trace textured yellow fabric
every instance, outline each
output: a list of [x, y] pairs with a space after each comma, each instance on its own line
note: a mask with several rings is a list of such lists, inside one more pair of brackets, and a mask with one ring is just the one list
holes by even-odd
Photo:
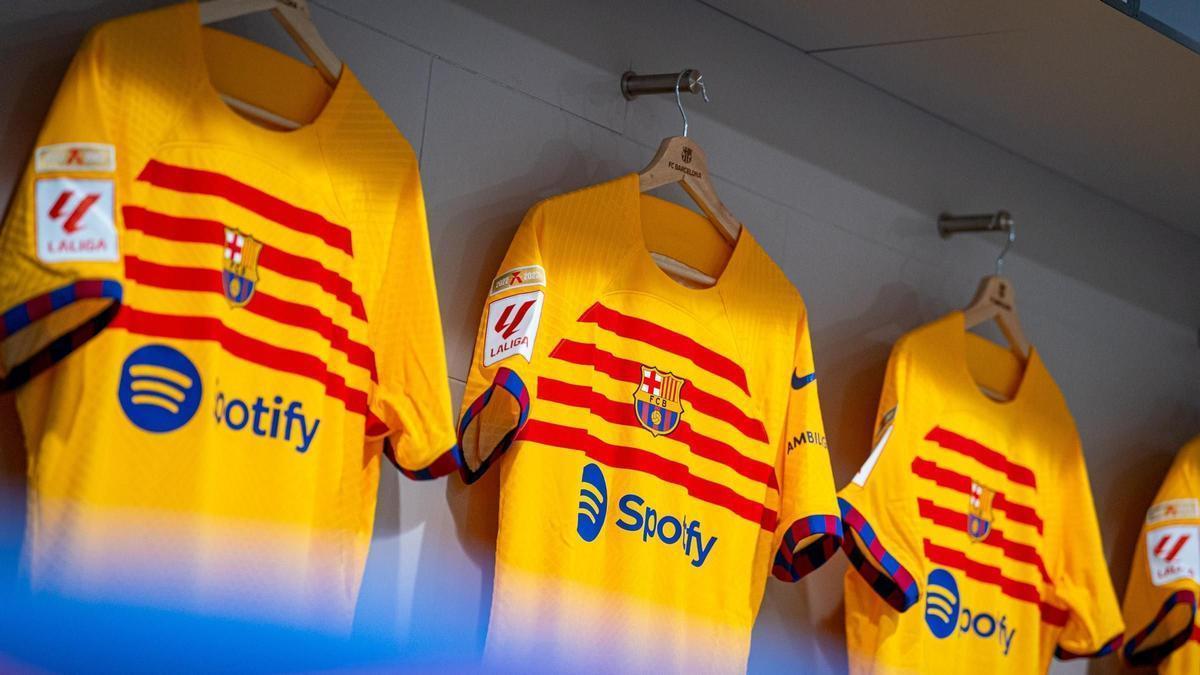
[[[745, 669], [751, 630], [768, 573], [795, 581], [832, 551], [841, 532], [814, 378], [806, 312], [799, 294], [745, 230], [710, 288], [685, 288], [660, 271], [648, 253], [645, 233], [667, 225], [699, 232], [713, 227], [688, 210], [639, 193], [636, 174], [538, 203], [521, 224], [486, 299], [465, 394], [460, 442], [470, 478], [500, 458], [501, 505], [488, 657], [503, 662], [626, 672], [658, 668], [726, 672]], [[809, 547], [818, 536], [828, 533], [821, 556]]]
[[[1108, 654], [1117, 646], [1123, 626], [1105, 560], [1079, 438], [1067, 406], [1035, 349], [1017, 380], [1005, 377], [1002, 365], [1012, 356], [1006, 350], [964, 330], [963, 314], [956, 312], [905, 335], [892, 350], [880, 403], [874, 449], [856, 476], [839, 493], [851, 567], [845, 579], [847, 641], [852, 672], [942, 673], [1045, 672], [1053, 655], [1063, 658]], [[1013, 385], [1008, 401], [996, 401], [978, 389], [973, 371]]]
[[1200, 672], [1200, 626], [1196, 622], [1197, 597], [1200, 593], [1200, 436], [1184, 446], [1177, 456], [1146, 516], [1134, 554], [1123, 609], [1127, 630], [1124, 657], [1136, 665], [1158, 664], [1159, 673], [1178, 675]]
[[[437, 305], [416, 159], [410, 147], [348, 69], [331, 90], [306, 66], [248, 41], [200, 26], [195, 4], [182, 4], [109, 22], [90, 32], [66, 75], [14, 199], [0, 241], [0, 304], [4, 309], [3, 376], [14, 388], [31, 460], [27, 563], [34, 587], [88, 596], [113, 597], [335, 628], [347, 627], [352, 616], [371, 531], [383, 443], [400, 466], [418, 475], [445, 459], [455, 443]], [[254, 80], [288, 83], [280, 112], [314, 115], [296, 131], [270, 130], [238, 115], [220, 100], [208, 70], [240, 66], [213, 79], [249, 90]]]

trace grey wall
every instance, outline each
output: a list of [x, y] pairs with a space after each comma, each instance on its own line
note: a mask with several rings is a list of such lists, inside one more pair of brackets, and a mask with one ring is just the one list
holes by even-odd
[[[937, 212], [1011, 209], [1024, 226], [1038, 230], [1027, 250], [1020, 239], [1006, 269], [1018, 292], [1022, 321], [1069, 400], [1083, 438], [1114, 580], [1121, 591], [1142, 515], [1177, 447], [1200, 428], [1200, 349], [1195, 328], [1178, 324], [1078, 280], [1079, 255], [1065, 270], [1038, 241], [1060, 246], [1065, 236], [1101, 261], [1155, 250], [1154, 241], [1137, 251], [1126, 246], [1160, 226], [1030, 162], [934, 118], [693, 0], [515, 2], [322, 0], [313, 13], [324, 36], [360, 77], [420, 154], [453, 394], [459, 400], [485, 290], [525, 209], [538, 199], [638, 170], [664, 135], [678, 133], [679, 121], [671, 99], [624, 101], [616, 89], [620, 72], [701, 68], [714, 100], [708, 107], [689, 99], [692, 134], [708, 150], [721, 196], [799, 288], [808, 302], [837, 484], [846, 483], [867, 454], [876, 400], [891, 343], [905, 332], [965, 303], [992, 262], [999, 243], [982, 239], [939, 240], [933, 227]], [[469, 660], [478, 651], [488, 612], [497, 496], [496, 474], [467, 489], [456, 478], [418, 485], [389, 472], [381, 483], [376, 532], [360, 600], [360, 629], [424, 643]], [[0, 13], [0, 59], [5, 75], [0, 91], [0, 192], [6, 200], [67, 62], [87, 25], [155, 3], [128, 1], [15, 3]], [[843, 672], [845, 664], [840, 595], [845, 563], [839, 558], [796, 586], [770, 581], [755, 636], [751, 670], [804, 666], [811, 672]], [[11, 409], [0, 418], [9, 482], [20, 443]], [[282, 45], [281, 32], [265, 20], [240, 21], [237, 30]], [[1173, 252], [1200, 261], [1200, 241], [1171, 241]], [[1092, 222], [1121, 236], [1085, 237]], [[1083, 663], [1056, 666], [1060, 672], [1084, 672]], [[1111, 662], [1090, 667], [1097, 673], [1116, 668]]]

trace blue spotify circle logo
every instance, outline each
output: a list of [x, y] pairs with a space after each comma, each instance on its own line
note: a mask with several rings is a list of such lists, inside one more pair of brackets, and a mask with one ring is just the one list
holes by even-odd
[[951, 635], [956, 628], [961, 607], [957, 584], [951, 573], [943, 569], [934, 569], [928, 577], [926, 588], [925, 620], [930, 630], [936, 638], [943, 639]]
[[202, 389], [199, 373], [191, 361], [179, 351], [166, 345], [147, 345], [130, 354], [123, 366], [118, 392], [118, 397], [123, 410], [130, 421], [142, 430], [158, 433], [174, 431], [188, 422], [195, 414], [201, 401]]
[[607, 490], [604, 476], [599, 466], [594, 463], [590, 463], [584, 467], [581, 479], [582, 483], [580, 491], [579, 511], [577, 518], [577, 532], [584, 541], [590, 542], [596, 539], [604, 525], [607, 508]]

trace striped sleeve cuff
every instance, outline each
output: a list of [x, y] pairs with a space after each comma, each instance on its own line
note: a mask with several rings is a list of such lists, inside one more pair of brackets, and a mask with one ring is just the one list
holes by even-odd
[[38, 296], [32, 297], [10, 308], [0, 316], [0, 343], [55, 312], [79, 301], [93, 299], [107, 299], [112, 301], [104, 309], [62, 334], [57, 336], [14, 365], [0, 377], [0, 392], [14, 389], [61, 361], [103, 330], [115, 317], [121, 306], [122, 288], [118, 281], [105, 279], [88, 279], [75, 281]]
[[[507, 450], [528, 419], [531, 405], [529, 390], [518, 374], [508, 368], [500, 367], [496, 372], [493, 382], [464, 412], [458, 428], [458, 445], [461, 474], [464, 481], [469, 484], [474, 482], [484, 475], [490, 466], [500, 459]], [[485, 457], [475, 469], [471, 469], [464, 457], [463, 449], [463, 438], [472, 422], [479, 416], [489, 403], [497, 390], [501, 390], [512, 396], [519, 406], [518, 418], [510, 430], [487, 453]]]
[[[1179, 590], [1167, 598], [1154, 618], [1143, 628], [1132, 636], [1124, 646], [1123, 655], [1128, 663], [1137, 666], [1157, 664], [1172, 652], [1188, 642], [1195, 635], [1194, 623], [1197, 610], [1196, 594], [1190, 590]], [[1154, 646], [1146, 649], [1140, 649], [1148, 638], [1166, 618], [1169, 613], [1177, 606], [1183, 606], [1190, 609], [1189, 618], [1183, 630]]]
[[414, 470], [406, 468], [397, 461], [391, 442], [385, 439], [384, 446], [384, 454], [400, 473], [409, 479], [422, 481], [435, 479], [450, 474], [461, 467], [461, 452], [457, 444], [441, 454], [431, 463], [423, 469]]
[[[852, 565], [877, 594], [897, 611], [904, 612], [919, 599], [919, 591], [915, 579], [884, 546], [864, 516], [847, 500], [838, 498], [846, 531], [841, 543]], [[868, 559], [868, 555], [882, 567], [882, 571]]]
[[1068, 650], [1060, 646], [1056, 647], [1055, 653], [1055, 657], [1060, 660], [1069, 660], [1083, 658], [1097, 658], [1105, 656], [1118, 650], [1121, 646], [1124, 640], [1124, 635], [1118, 635], [1105, 643], [1100, 649], [1090, 653], [1076, 653]]
[[[814, 515], [796, 520], [785, 532], [775, 557], [772, 572], [775, 577], [786, 582], [796, 582], [822, 565], [834, 555], [841, 544], [843, 531], [842, 520], [835, 515]], [[799, 543], [814, 535], [820, 537], [799, 550], [795, 550]]]

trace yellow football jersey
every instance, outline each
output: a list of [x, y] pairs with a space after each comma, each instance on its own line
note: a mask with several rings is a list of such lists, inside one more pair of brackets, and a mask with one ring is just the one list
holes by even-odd
[[[465, 467], [472, 479], [503, 455], [496, 575], [486, 656], [508, 664], [644, 672], [654, 668], [729, 672], [746, 668], [750, 634], [769, 572], [788, 581], [799, 579], [834, 550], [841, 531], [818, 400], [805, 308], [798, 293], [745, 229], [730, 252], [711, 225], [692, 211], [640, 193], [636, 174], [538, 203], [521, 224], [486, 299], [465, 395], [459, 431]], [[687, 288], [668, 277], [648, 254], [648, 239], [662, 243], [652, 248], [689, 263], [701, 258], [719, 279], [709, 288]]]
[[[892, 350], [879, 407], [875, 447], [858, 473], [839, 494], [846, 533], [843, 545], [853, 565], [845, 577], [846, 626], [851, 672], [942, 673], [1045, 673], [1053, 654], [1061, 658], [1104, 655], [1119, 645], [1122, 622], [1106, 565], [1079, 438], [1067, 405], [1035, 349], [1024, 366], [1006, 349], [965, 331], [963, 314], [956, 312], [905, 335]], [[977, 380], [1008, 397], [1003, 402], [981, 392]]]
[[1177, 456], [1146, 516], [1135, 552], [1123, 608], [1127, 630], [1124, 656], [1132, 665], [1158, 664], [1160, 673], [1184, 675], [1200, 672], [1200, 624], [1196, 622], [1197, 596], [1200, 592], [1200, 436], [1184, 446]]
[[[92, 30], [69, 68], [15, 195], [0, 239], [3, 385], [14, 389], [29, 451], [28, 571], [34, 588], [88, 597], [123, 599], [340, 629], [352, 616], [371, 531], [382, 446], [413, 475], [444, 473], [457, 466], [440, 327], [416, 159], [412, 150], [348, 69], [331, 90], [310, 67], [263, 46], [199, 25], [196, 4], [188, 3], [112, 21]], [[308, 124], [293, 131], [271, 130], [243, 118], [222, 102], [218, 90]]]

